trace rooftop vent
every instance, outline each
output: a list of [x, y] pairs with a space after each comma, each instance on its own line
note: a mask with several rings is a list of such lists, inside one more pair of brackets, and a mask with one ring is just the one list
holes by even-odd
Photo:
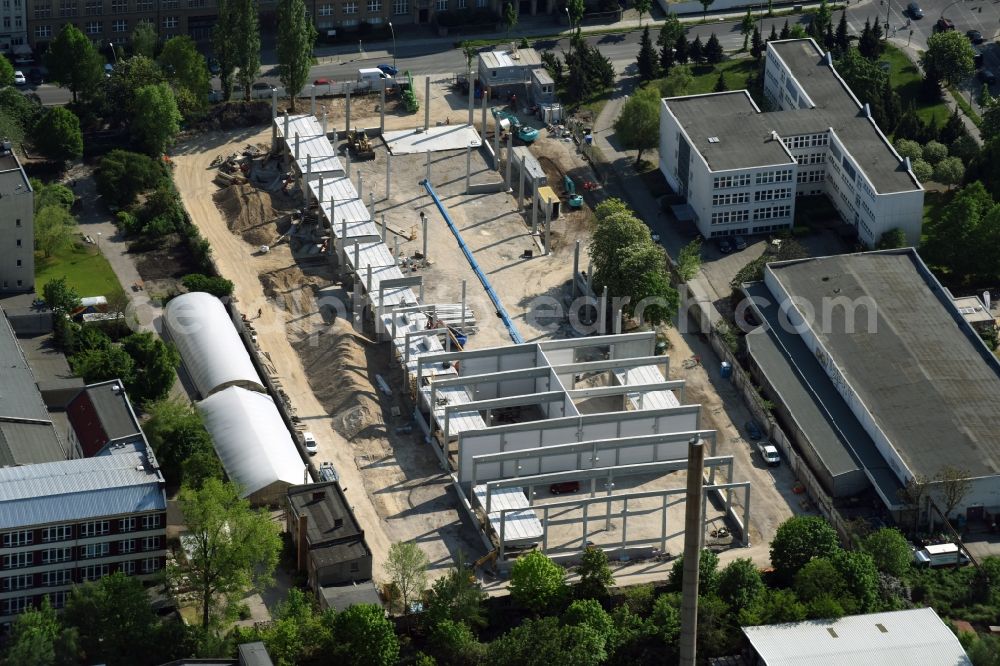
[[866, 102], [864, 105], [863, 109], [863, 113], [864, 117], [869, 118], [871, 118], [871, 111], [870, 104]]
[[827, 65], [831, 65], [833, 64], [832, 57], [832, 53], [833, 52], [829, 51], [824, 54], [823, 61], [823, 63]]
[[326, 494], [325, 491], [314, 491], [311, 495], [311, 501], [315, 502], [325, 499]]
[[888, 629], [881, 623], [876, 623], [876, 627], [878, 628], [880, 632], [884, 633], [888, 633]]
[[838, 638], [839, 636], [838, 635], [832, 627], [827, 627], [827, 630], [830, 635], [834, 638]]
[[720, 141], [721, 140], [717, 137], [708, 137], [708, 142], [711, 143], [719, 143]]

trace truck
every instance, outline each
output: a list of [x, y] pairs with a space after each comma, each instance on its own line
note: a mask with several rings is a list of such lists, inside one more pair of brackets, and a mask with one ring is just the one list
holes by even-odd
[[930, 567], [935, 567], [961, 565], [967, 564], [970, 560], [962, 550], [954, 543], [939, 544], [929, 545], [924, 548], [914, 552], [914, 562], [917, 566]]
[[384, 80], [386, 88], [391, 88], [395, 86], [395, 79], [378, 68], [359, 68], [358, 73], [358, 81], [362, 83], [367, 83], [374, 90], [380, 90]]

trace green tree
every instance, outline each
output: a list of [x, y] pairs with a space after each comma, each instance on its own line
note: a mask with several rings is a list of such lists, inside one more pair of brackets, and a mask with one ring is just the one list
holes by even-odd
[[40, 607], [30, 607], [18, 616], [11, 625], [4, 652], [5, 658], [4, 663], [13, 666], [57, 666], [76, 662], [78, 637], [76, 629], [63, 626], [49, 602], [48, 597], [44, 596]]
[[137, 141], [149, 154], [156, 156], [164, 153], [174, 139], [180, 128], [181, 117], [173, 91], [166, 83], [141, 87], [136, 94], [137, 112], [132, 121], [132, 133]]
[[703, 8], [703, 21], [707, 19], [707, 11], [710, 6], [714, 3], [714, 0], [699, 0], [700, 4], [702, 4]]
[[689, 45], [685, 34], [682, 32], [677, 38], [674, 44], [674, 58], [676, 62], [683, 64], [687, 64], [689, 59]]
[[262, 641], [276, 666], [297, 666], [310, 663], [319, 663], [325, 650], [333, 643], [334, 610], [318, 611], [316, 599], [298, 588], [289, 589], [285, 601], [277, 605], [272, 614], [272, 621], [263, 626], [237, 627], [235, 631], [237, 643]]
[[220, 461], [211, 445], [197, 449], [181, 463], [181, 478], [184, 484], [194, 489], [201, 489], [205, 482], [210, 479], [223, 480], [224, 476], [224, 470]]
[[770, 559], [776, 574], [780, 580], [790, 582], [801, 568], [813, 558], [830, 556], [840, 548], [836, 532], [832, 526], [820, 517], [812, 516], [796, 516], [781, 523], [770, 545]]
[[43, 297], [46, 303], [56, 316], [67, 317], [75, 308], [79, 306], [80, 298], [75, 289], [69, 286], [66, 276], [47, 282], [43, 288]]
[[917, 142], [909, 139], [900, 139], [896, 141], [896, 151], [903, 157], [909, 157], [911, 160], [922, 159], [923, 155], [923, 146]]
[[807, 613], [805, 606], [801, 603], [793, 591], [788, 589], [780, 588], [776, 589], [767, 589], [764, 595], [759, 608], [757, 609], [753, 624], [775, 624], [801, 621], [806, 619]]
[[146, 331], [134, 333], [122, 340], [123, 348], [135, 362], [135, 374], [131, 384], [126, 383], [126, 388], [134, 400], [143, 403], [161, 399], [168, 393], [176, 377], [175, 371], [180, 362], [179, 354], [173, 346], [166, 343], [152, 333]]
[[206, 275], [195, 273], [184, 276], [181, 281], [184, 287], [190, 292], [205, 292], [213, 295], [219, 298], [224, 298], [232, 295], [234, 288], [234, 283], [226, 278], [205, 276]]
[[755, 25], [751, 38], [750, 54], [755, 61], [759, 61], [764, 53], [764, 43], [759, 29]]
[[13, 85], [14, 83], [14, 74], [15, 70], [10, 62], [7, 58], [0, 58], [0, 88]]
[[715, 85], [713, 89], [714, 92], [726, 92], [728, 88], [725, 77], [724, 72], [720, 71]]
[[395, 542], [390, 548], [385, 568], [401, 597], [404, 614], [408, 614], [410, 610], [410, 602], [420, 596], [426, 588], [427, 578], [426, 574], [429, 561], [426, 555], [415, 542]]
[[846, 9], [843, 9], [835, 33], [835, 43], [837, 48], [840, 53], [845, 53], [848, 49], [850, 44], [850, 40], [846, 15]]
[[556, 617], [545, 617], [538, 619], [529, 619], [489, 644], [486, 663], [492, 666], [522, 666], [532, 664], [545, 664], [549, 666], [595, 666], [603, 662], [607, 655], [603, 638], [593, 629], [585, 625], [562, 625]]
[[679, 597], [675, 594], [660, 594], [654, 601], [650, 615], [650, 620], [657, 636], [665, 646], [675, 646], [680, 635], [681, 622], [679, 607]]
[[649, 27], [645, 26], [640, 41], [640, 48], [637, 57], [637, 67], [640, 80], [644, 82], [649, 81], [657, 77], [659, 73], [659, 58], [657, 53], [653, 47], [649, 32]]
[[957, 157], [947, 157], [939, 161], [934, 168], [933, 175], [933, 179], [942, 184], [947, 185], [949, 189], [956, 185], [961, 184], [965, 174], [965, 166], [961, 159]]
[[590, 546], [586, 548], [582, 554], [580, 564], [576, 569], [579, 576], [579, 581], [576, 586], [577, 596], [583, 599], [590, 599], [603, 600], [609, 596], [609, 587], [615, 583], [609, 566], [607, 554], [602, 549]]
[[678, 253], [677, 266], [677, 270], [680, 277], [683, 282], [687, 282], [696, 276], [701, 267], [702, 259], [702, 243], [700, 239], [696, 238], [684, 246]]
[[743, 42], [742, 51], [747, 51], [750, 37], [756, 27], [756, 19], [753, 17], [751, 8], [748, 7], [746, 13], [741, 20], [740, 25], [740, 31], [743, 37]]
[[900, 228], [896, 227], [884, 232], [880, 237], [876, 246], [876, 249], [882, 250], [902, 248], [907, 246], [907, 240], [905, 234]]
[[176, 100], [185, 102], [184, 117], [190, 117], [202, 111], [207, 105], [210, 88], [208, 67], [204, 56], [198, 52], [196, 43], [187, 34], [169, 39], [164, 45], [158, 61], [168, 80], [174, 87]]
[[87, 663], [104, 663], [114, 666], [139, 666], [143, 664], [155, 664], [160, 662], [158, 650], [150, 649], [158, 643], [156, 639], [161, 623], [151, 608], [148, 595], [139, 579], [118, 572], [97, 581], [74, 587], [67, 601], [64, 615], [66, 623], [78, 629], [80, 645], [86, 656]]
[[[921, 252], [933, 264], [946, 267], [957, 276], [969, 275], [975, 272], [981, 264], [983, 240], [990, 234], [983, 232], [984, 224], [995, 204], [982, 182], [976, 181], [959, 190], [927, 229], [927, 238], [922, 244]], [[915, 507], [919, 506], [927, 491], [930, 479], [920, 479], [908, 489], [908, 504]]]
[[[946, 517], [950, 517], [952, 513], [962, 502], [972, 488], [972, 473], [968, 470], [960, 469], [946, 464], [934, 477], [933, 484], [942, 505], [942, 509]], [[987, 236], [981, 236], [982, 242], [995, 236], [995, 221], [1000, 208], [993, 206], [986, 218], [993, 223]]]
[[616, 642], [616, 630], [613, 619], [604, 609], [599, 601], [595, 599], [582, 599], [573, 601], [562, 615], [563, 624], [574, 626], [585, 626], [593, 630], [597, 635], [601, 637], [605, 646], [610, 649]]
[[666, 14], [660, 28], [657, 39], [657, 44], [661, 49], [665, 47], [673, 47], [677, 40], [677, 38], [685, 33], [685, 29], [683, 25], [676, 14], [671, 12]]
[[224, 101], [229, 101], [232, 95], [234, 78], [234, 72], [237, 66], [237, 38], [235, 22], [238, 0], [217, 0], [217, 12], [218, 18], [212, 31], [212, 44], [214, 56], [219, 64], [219, 71], [222, 93]]
[[569, 14], [571, 26], [578, 29], [586, 10], [585, 0], [567, 0], [567, 7]]
[[760, 572], [750, 558], [740, 558], [729, 563], [720, 573], [718, 579], [718, 595], [736, 613], [755, 607], [759, 604], [766, 590]]
[[59, 162], [76, 159], [82, 156], [83, 150], [83, 143], [79, 120], [75, 114], [65, 107], [57, 106], [48, 109], [42, 114], [33, 132], [33, 142], [35, 146], [45, 157]]
[[922, 159], [919, 159], [911, 161], [911, 168], [918, 181], [922, 183], [931, 180], [933, 177], [933, 167], [928, 163]]
[[692, 84], [694, 79], [690, 67], [686, 65], [675, 65], [670, 70], [669, 74], [660, 83], [659, 93], [664, 97], [673, 97], [685, 95]]
[[862, 550], [872, 556], [876, 568], [883, 573], [899, 578], [911, 568], [912, 556], [909, 542], [897, 528], [884, 527], [862, 538], [860, 546]]
[[48, 258], [54, 254], [73, 245], [78, 221], [64, 208], [57, 205], [51, 205], [42, 209], [36, 214], [34, 223], [35, 243], [35, 249], [41, 252], [43, 257]]
[[278, 9], [278, 30], [277, 49], [279, 78], [291, 100], [291, 111], [295, 112], [296, 96], [307, 82], [313, 61], [313, 49], [317, 34], [312, 21], [307, 17], [304, 0], [281, 0]]
[[652, 6], [652, 0], [634, 0], [633, 5], [639, 15], [639, 22], [641, 28], [642, 26], [642, 19], [644, 14], [649, 14]]
[[791, 32], [789, 22], [787, 18], [780, 32], [779, 38], [782, 40], [789, 39], [791, 36]]
[[86, 350], [69, 357], [69, 362], [74, 374], [82, 377], [87, 384], [119, 379], [124, 383], [128, 384], [133, 380], [135, 372], [135, 365], [133, 360], [121, 347], [113, 346], [105, 350]]
[[260, 68], [260, 51], [261, 47], [259, 21], [259, 4], [257, 0], [225, 0], [230, 6], [231, 13], [230, 17], [233, 22], [230, 28], [233, 32], [232, 37], [235, 57], [233, 63], [237, 72], [235, 77], [237, 83], [243, 90], [245, 100], [249, 101], [251, 97], [251, 88]]
[[434, 653], [440, 657], [443, 663], [459, 666], [476, 666], [482, 663], [485, 653], [485, 647], [477, 640], [470, 627], [465, 622], [448, 619], [444, 619], [430, 627], [428, 638], [428, 643], [434, 648]]
[[80, 94], [87, 96], [95, 91], [102, 78], [102, 59], [89, 38], [71, 23], [66, 23], [49, 45], [44, 60], [50, 79], [71, 91], [74, 103], [77, 102]]
[[146, 20], [138, 23], [132, 33], [131, 39], [132, 53], [144, 56], [151, 59], [155, 57], [156, 48], [158, 43], [158, 37], [155, 26]]
[[447, 619], [456, 622], [464, 622], [475, 627], [486, 626], [486, 620], [483, 605], [488, 596], [466, 565], [464, 553], [459, 552], [454, 565], [447, 574], [434, 582], [427, 596], [427, 607], [424, 615], [426, 628], [432, 627]]
[[334, 646], [332, 651], [333, 661], [340, 659], [349, 664], [372, 666], [391, 666], [397, 663], [399, 651], [399, 643], [392, 624], [386, 617], [382, 607], [370, 604], [359, 604], [351, 606], [336, 616], [333, 622]]
[[934, 73], [949, 84], [956, 84], [971, 76], [974, 70], [974, 58], [975, 52], [970, 42], [964, 35], [957, 31], [942, 31], [931, 35], [927, 41], [927, 47], [922, 60], [926, 71]]
[[73, 205], [75, 200], [75, 195], [71, 189], [59, 183], [55, 182], [46, 184], [35, 178], [31, 178], [30, 182], [34, 195], [34, 210], [36, 214], [41, 210], [49, 206], [57, 206], [69, 211]]
[[538, 615], [565, 597], [566, 588], [565, 577], [566, 571], [539, 551], [533, 551], [518, 558], [511, 569], [509, 589], [512, 599], [519, 605]]
[[212, 440], [204, 425], [200, 413], [190, 404], [175, 398], [165, 398], [146, 404], [145, 410], [149, 416], [143, 427], [148, 440], [154, 451], [166, 479], [171, 483], [177, 483], [181, 480], [184, 462], [202, 450], [212, 453]]
[[859, 550], [853, 551], [837, 550], [831, 556], [831, 561], [844, 580], [847, 592], [855, 601], [857, 605], [857, 610], [851, 609], [851, 612], [869, 613], [878, 610], [877, 606], [879, 583], [879, 577], [875, 562], [871, 555]]
[[717, 64], [723, 61], [724, 55], [723, 48], [715, 33], [713, 32], [706, 43], [704, 49], [704, 56], [707, 62], [711, 64]]
[[[818, 557], [808, 561], [794, 576], [794, 589], [799, 599], [811, 610], [813, 603], [824, 598], [834, 599], [843, 608], [842, 602], [848, 590], [847, 584], [842, 574], [829, 557]], [[853, 600], [849, 600], [849, 607], [856, 610], [856, 605]], [[826, 609], [827, 605], [825, 601], [818, 607]], [[822, 615], [815, 615], [810, 611], [811, 617], [822, 617]]]
[[688, 54], [690, 61], [696, 64], [701, 63], [705, 60], [704, 46], [699, 34], [690, 44]]
[[281, 546], [277, 527], [265, 510], [253, 510], [247, 501], [241, 498], [237, 486], [210, 479], [199, 489], [181, 488], [179, 503], [188, 531], [189, 551], [183, 561], [171, 573], [173, 578], [186, 575], [201, 609], [201, 625], [209, 628], [214, 620], [221, 620], [220, 612], [227, 617], [237, 603], [252, 589], [258, 589], [270, 583]]
[[[717, 555], [709, 550], [703, 549], [699, 558], [699, 595], [713, 595], [717, 589], [719, 578], [718, 564], [719, 560]], [[683, 554], [673, 562], [669, 576], [667, 588], [672, 591], [678, 592], [682, 590], [683, 576]]]
[[108, 201], [117, 207], [127, 207], [135, 202], [139, 194], [156, 187], [165, 177], [163, 169], [158, 162], [143, 154], [116, 149], [101, 158], [95, 173], [95, 182], [98, 192]]
[[640, 89], [627, 100], [614, 124], [615, 134], [625, 148], [637, 150], [636, 164], [640, 164], [642, 153], [646, 150], [657, 147], [659, 140], [659, 108], [660, 100], [659, 93], [653, 86]]
[[510, 35], [510, 31], [517, 25], [518, 19], [518, 12], [511, 2], [505, 4], [502, 17], [503, 23], [506, 29], [508, 40]]
[[942, 160], [948, 156], [948, 151], [946, 146], [939, 142], [931, 140], [923, 147], [922, 158], [933, 166], [938, 164]]
[[164, 71], [157, 62], [143, 55], [137, 55], [120, 60], [109, 77], [103, 78], [101, 87], [103, 100], [100, 106], [100, 112], [109, 124], [130, 126], [134, 117], [141, 111], [138, 91], [143, 87], [167, 82]]

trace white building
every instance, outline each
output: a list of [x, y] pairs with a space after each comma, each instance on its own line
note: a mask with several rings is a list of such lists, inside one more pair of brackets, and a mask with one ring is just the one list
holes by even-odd
[[12, 150], [9, 142], [0, 137], [0, 292], [29, 292], [34, 289], [33, 230], [33, 192], [28, 178]]
[[27, 49], [26, 8], [26, 0], [5, 0], [0, 6], [0, 53], [7, 54], [21, 54]]
[[847, 224], [853, 225], [862, 243], [872, 247], [886, 231], [899, 227], [913, 246], [919, 242], [924, 192], [906, 160], [902, 159], [873, 120], [867, 105], [862, 105], [836, 71], [830, 54], [824, 54], [811, 38], [768, 42], [763, 94], [774, 111], [762, 112], [746, 90], [662, 99], [660, 126], [660, 168], [672, 188], [686, 198], [699, 231], [706, 237], [766, 233], [793, 227], [796, 196], [826, 194]]

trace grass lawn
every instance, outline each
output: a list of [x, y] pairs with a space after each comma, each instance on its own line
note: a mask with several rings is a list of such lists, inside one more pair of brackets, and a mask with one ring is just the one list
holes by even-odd
[[903, 51], [891, 45], [886, 45], [880, 60], [890, 62], [890, 83], [900, 96], [904, 110], [912, 101], [921, 120], [928, 122], [936, 115], [939, 125], [943, 125], [947, 120], [950, 113], [944, 101], [927, 102], [921, 95], [922, 74], [917, 66], [907, 57]]
[[727, 59], [717, 65], [703, 64], [692, 66], [693, 80], [685, 94], [692, 95], [710, 93], [714, 91], [720, 71], [722, 72], [729, 90], [741, 90], [746, 88], [746, 79], [758, 66], [752, 58], [740, 58], [738, 59]]
[[98, 251], [96, 247], [81, 242], [48, 258], [37, 257], [35, 265], [36, 293], [42, 294], [45, 283], [65, 276], [69, 286], [76, 290], [77, 294], [81, 297], [104, 295], [108, 296], [123, 291], [109, 263]]

